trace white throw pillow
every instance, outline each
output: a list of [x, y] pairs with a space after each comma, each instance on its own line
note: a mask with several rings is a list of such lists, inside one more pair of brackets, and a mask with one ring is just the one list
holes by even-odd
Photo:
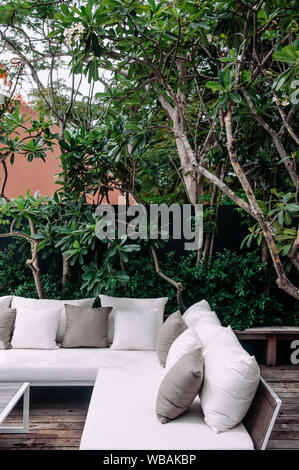
[[37, 349], [57, 349], [56, 340], [56, 334], [59, 320], [61, 313], [61, 308], [44, 309], [41, 313], [31, 308], [23, 307], [19, 307], [17, 310], [14, 333], [11, 342], [12, 348]]
[[207, 301], [203, 299], [195, 304], [188, 308], [183, 315], [183, 318], [188, 328], [193, 327], [197, 322], [199, 320], [203, 313], [210, 312], [211, 310], [210, 306]]
[[139, 312], [131, 311], [127, 312], [123, 311], [122, 312], [118, 311], [115, 312], [114, 326], [114, 339], [111, 348], [118, 350], [155, 350], [159, 328], [157, 318], [157, 310], [148, 310], [144, 312]]
[[0, 309], [3, 309], [10, 308], [12, 298], [14, 297], [12, 296], [1, 296], [0, 299]]
[[99, 295], [101, 302], [101, 307], [113, 307], [113, 309], [109, 316], [108, 325], [108, 339], [109, 343], [113, 343], [114, 333], [114, 320], [116, 311], [121, 312], [138, 312], [136, 313], [146, 312], [149, 310], [153, 311], [154, 309], [156, 312], [157, 327], [158, 329], [162, 326], [165, 306], [168, 300], [168, 297], [162, 298], [148, 298], [144, 299], [130, 298], [122, 298], [114, 297], [103, 295]]
[[189, 328], [182, 333], [182, 334], [178, 336], [172, 344], [169, 350], [167, 357], [165, 368], [167, 371], [185, 354], [195, 349], [201, 348], [201, 343], [199, 338], [194, 328]]
[[76, 306], [80, 306], [84, 308], [92, 308], [95, 300], [95, 298], [80, 299], [72, 300], [43, 299], [34, 299], [14, 296], [12, 300], [11, 307], [14, 308], [25, 307], [29, 307], [35, 310], [41, 310], [41, 314], [46, 309], [60, 308], [61, 313], [59, 322], [57, 330], [56, 341], [60, 343], [62, 342], [64, 337], [66, 326], [66, 321], [65, 304]]
[[195, 330], [201, 342], [203, 349], [209, 344], [209, 342], [214, 340], [225, 328], [221, 326], [221, 324], [215, 312], [205, 312], [199, 319], [195, 325]]
[[205, 421], [214, 431], [219, 432], [226, 431], [236, 426], [242, 421], [248, 410], [254, 397], [256, 391], [260, 380], [260, 373], [258, 365], [254, 357], [249, 355], [241, 346], [231, 327], [226, 327], [212, 342], [211, 340], [203, 352], [204, 360], [204, 379], [203, 386], [200, 393], [200, 399]]

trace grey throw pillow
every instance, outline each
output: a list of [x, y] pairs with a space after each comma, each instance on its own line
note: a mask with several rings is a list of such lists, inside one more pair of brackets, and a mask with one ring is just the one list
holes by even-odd
[[66, 318], [66, 329], [61, 348], [74, 348], [78, 347], [101, 348], [105, 348], [109, 346], [107, 335], [108, 329], [108, 319], [109, 315], [113, 308], [111, 307], [87, 308], [65, 304]]
[[180, 312], [176, 310], [176, 312], [170, 315], [160, 328], [157, 341], [157, 352], [160, 363], [164, 368], [166, 363], [168, 353], [171, 346], [175, 339], [187, 329], [187, 327], [184, 321]]
[[13, 331], [16, 315], [16, 311], [17, 310], [8, 308], [4, 309], [0, 309], [0, 349], [7, 349], [11, 348], [11, 346], [10, 342], [12, 337]]
[[176, 418], [188, 410], [194, 400], [199, 392], [203, 381], [203, 373], [204, 363], [201, 349], [195, 349], [183, 355], [168, 372], [161, 382], [157, 397], [156, 408], [156, 413], [159, 420], [163, 424]]

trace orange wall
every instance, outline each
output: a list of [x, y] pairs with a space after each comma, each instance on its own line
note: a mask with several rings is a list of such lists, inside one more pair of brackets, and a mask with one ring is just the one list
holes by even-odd
[[[55, 175], [61, 171], [59, 167], [60, 163], [60, 149], [58, 144], [53, 146], [53, 151], [48, 151], [46, 157], [45, 162], [41, 159], [35, 159], [30, 163], [22, 154], [16, 154], [13, 165], [10, 164], [9, 159], [7, 162], [8, 174], [8, 178], [5, 191], [5, 195], [9, 198], [14, 198], [20, 196], [24, 196], [29, 189], [32, 195], [38, 190], [42, 196], [53, 196], [54, 192], [61, 187], [55, 183]], [[117, 190], [111, 189], [109, 196], [109, 200], [111, 204], [125, 204], [125, 197]], [[39, 114], [26, 105], [21, 103], [20, 112], [30, 118], [38, 120]], [[88, 196], [87, 203], [93, 203], [97, 201], [97, 197]], [[24, 129], [19, 129], [18, 133], [21, 139], [25, 134]], [[3, 170], [1, 165], [0, 170], [0, 183], [3, 177]], [[57, 126], [52, 127], [53, 132], [58, 133], [59, 130]], [[134, 200], [130, 195], [130, 204], [135, 204]], [[101, 204], [107, 203], [105, 198]], [[30, 122], [25, 126], [30, 128]]]
[[[60, 171], [58, 166], [59, 162], [60, 150], [58, 144], [53, 147], [53, 152], [47, 152], [46, 160], [45, 162], [41, 159], [34, 159], [31, 163], [21, 154], [16, 154], [13, 166], [7, 159], [8, 177], [5, 194], [8, 198], [23, 196], [29, 189], [33, 195], [35, 191], [39, 190], [42, 196], [52, 196], [58, 187], [55, 183], [54, 175]], [[20, 109], [21, 113], [33, 119], [39, 119], [39, 114], [27, 106], [22, 104]], [[21, 139], [25, 134], [25, 130], [19, 128], [18, 133]], [[0, 167], [0, 177], [2, 181], [3, 171]], [[57, 133], [57, 127], [53, 125], [53, 131]], [[30, 123], [26, 123], [26, 128], [30, 127]]]

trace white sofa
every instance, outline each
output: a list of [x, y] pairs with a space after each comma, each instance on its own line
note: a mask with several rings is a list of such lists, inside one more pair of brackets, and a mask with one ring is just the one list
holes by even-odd
[[157, 420], [155, 413], [155, 400], [158, 388], [165, 371], [160, 365], [155, 351], [118, 351], [110, 349], [73, 349], [37, 350], [13, 349], [0, 351], [0, 382], [16, 382], [29, 381], [32, 386], [71, 386], [90, 385], [94, 387], [80, 446], [80, 450], [120, 449], [134, 449], [163, 450], [181, 449], [188, 450], [214, 449], [247, 450], [265, 447], [278, 412], [280, 400], [262, 380], [256, 397], [244, 421], [232, 430], [217, 434], [204, 422], [199, 400], [197, 398], [189, 411], [174, 421], [163, 425]]
[[[80, 449], [85, 450], [115, 449], [122, 450], [132, 449], [141, 450], [171, 450], [175, 449], [190, 450], [212, 449], [223, 450], [240, 450], [265, 449], [280, 406], [280, 400], [265, 382], [261, 380], [251, 406], [242, 423], [226, 432], [215, 433], [204, 421], [199, 398], [196, 399], [188, 411], [175, 420], [162, 425], [156, 416], [155, 408], [157, 392], [165, 371], [160, 365], [156, 351], [140, 350], [118, 350], [111, 348], [78, 348], [68, 349], [59, 347], [55, 349], [14, 349], [0, 350], [0, 382], [30, 382], [30, 386], [93, 386], [93, 392], [81, 441]], [[203, 327], [201, 341], [203, 348], [220, 324], [215, 313], [210, 311], [207, 316], [212, 319], [212, 325]], [[191, 308], [185, 320], [188, 327], [197, 319]], [[65, 316], [62, 310], [61, 318], [63, 322], [61, 332], [65, 325]], [[29, 300], [33, 309], [37, 301]], [[15, 302], [23, 302], [22, 298], [14, 298]], [[203, 316], [201, 327], [205, 321]], [[49, 301], [53, 304], [59, 301]]]

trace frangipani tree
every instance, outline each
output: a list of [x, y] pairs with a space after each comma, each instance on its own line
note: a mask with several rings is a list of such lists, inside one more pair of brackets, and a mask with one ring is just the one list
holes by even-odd
[[[248, 176], [247, 170], [257, 149], [256, 141], [246, 144], [245, 124], [253, 123], [259, 138], [259, 145], [264, 146], [265, 140], [271, 152], [276, 151], [280, 158], [279, 171], [284, 172], [285, 186], [282, 192], [292, 192], [298, 198], [298, 179], [293, 148], [298, 142], [294, 123], [297, 112], [296, 103], [288, 103], [289, 110], [284, 109], [284, 88], [277, 89], [275, 79], [284, 72], [283, 64], [275, 58], [275, 53], [293, 43], [298, 26], [298, 15], [295, 1], [250, 1], [232, 0], [191, 2], [171, 1], [141, 3], [133, 0], [105, 0], [99, 3], [91, 0], [80, 8], [64, 6], [57, 17], [61, 23], [58, 33], [82, 23], [84, 30], [80, 37], [71, 42], [73, 53], [73, 72], [84, 71], [90, 79], [97, 79], [99, 67], [113, 71], [116, 82], [122, 83], [121, 92], [126, 101], [130, 95], [139, 113], [147, 113], [149, 108], [159, 114], [159, 125], [172, 133], [180, 160], [180, 172], [189, 201], [195, 205], [202, 191], [203, 180], [208, 181], [256, 221], [269, 251], [277, 276], [277, 285], [295, 298], [299, 298], [298, 290], [289, 280], [284, 270], [277, 247], [277, 233], [273, 228], [273, 207], [266, 213], [259, 201], [259, 192], [263, 190], [258, 181]], [[299, 238], [297, 228], [290, 252], [290, 259], [297, 267]], [[220, 156], [215, 170], [215, 152]], [[297, 216], [294, 210], [290, 217]]]

